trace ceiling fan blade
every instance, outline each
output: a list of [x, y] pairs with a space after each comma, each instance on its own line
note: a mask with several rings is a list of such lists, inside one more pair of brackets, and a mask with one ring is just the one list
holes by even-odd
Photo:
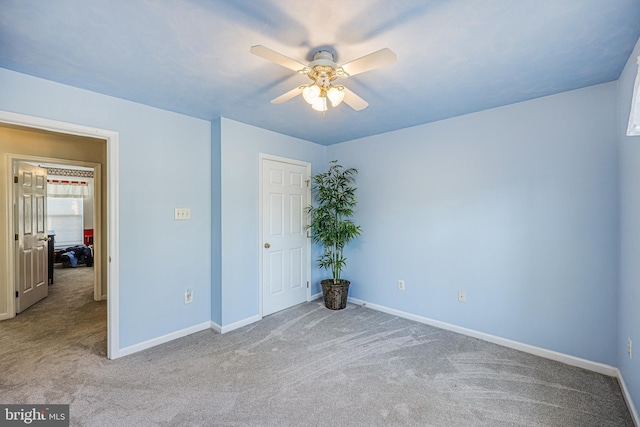
[[349, 75], [351, 76], [392, 64], [397, 61], [397, 56], [394, 52], [387, 48], [385, 48], [354, 60], [346, 64], [342, 65], [342, 69]]
[[272, 104], [280, 104], [285, 102], [297, 96], [302, 93], [302, 87], [297, 87], [293, 89], [276, 98], [272, 100], [271, 101]]
[[286, 56], [264, 46], [260, 45], [255, 45], [250, 48], [250, 52], [256, 55], [273, 62], [286, 68], [290, 69], [294, 71], [298, 71], [307, 67], [305, 65]]
[[352, 108], [357, 111], [363, 110], [368, 107], [369, 103], [345, 87], [343, 90], [345, 94], [343, 101]]

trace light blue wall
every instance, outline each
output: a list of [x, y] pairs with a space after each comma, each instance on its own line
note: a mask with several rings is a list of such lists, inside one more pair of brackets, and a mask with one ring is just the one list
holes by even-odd
[[[351, 296], [391, 308], [610, 365], [616, 364], [616, 350], [618, 221], [616, 123], [616, 83], [610, 83], [327, 147], [327, 157], [358, 168], [359, 204], [355, 220], [363, 227], [363, 237], [348, 251], [349, 265], [344, 277], [353, 281]], [[457, 302], [457, 291], [466, 291], [467, 303]], [[406, 280], [406, 292], [397, 291], [397, 279]]]
[[[312, 175], [325, 166], [325, 147], [320, 145], [237, 122], [222, 118], [222, 193], [222, 325], [227, 325], [247, 319], [259, 313], [259, 214], [259, 153], [274, 155], [312, 163]], [[312, 263], [312, 280], [318, 275]], [[317, 257], [316, 250], [312, 250], [313, 260]], [[319, 290], [312, 288], [312, 294]]]
[[222, 310], [221, 241], [222, 232], [221, 215], [221, 119], [211, 121], [211, 151], [212, 155], [211, 162], [212, 195], [211, 200], [212, 233], [211, 238], [211, 273], [212, 277], [211, 294], [211, 320], [218, 325], [222, 325]]
[[[209, 122], [63, 85], [0, 68], [0, 109], [13, 112], [105, 129], [119, 132], [119, 236], [120, 348], [126, 347], [210, 320], [211, 310], [211, 127]], [[191, 221], [174, 221], [173, 216], [175, 207], [190, 207]], [[187, 287], [194, 291], [194, 303], [184, 305], [184, 293]]]
[[617, 354], [617, 364], [632, 397], [636, 408], [640, 410], [640, 359], [636, 356], [630, 360], [627, 353], [627, 341], [630, 337], [635, 344], [636, 354], [640, 354], [640, 136], [627, 137], [626, 132], [634, 83], [638, 68], [636, 61], [640, 53], [640, 41], [639, 41], [618, 82], [618, 119], [620, 170], [620, 279], [619, 320]]

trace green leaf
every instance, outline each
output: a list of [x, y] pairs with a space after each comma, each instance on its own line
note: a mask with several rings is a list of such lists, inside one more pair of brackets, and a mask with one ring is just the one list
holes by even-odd
[[307, 228], [311, 233], [312, 240], [324, 247], [324, 252], [318, 260], [318, 265], [322, 268], [331, 270], [335, 284], [339, 281], [341, 273], [346, 265], [346, 259], [343, 255], [343, 250], [346, 245], [360, 235], [362, 229], [350, 220], [354, 213], [353, 209], [357, 203], [356, 197], [355, 176], [358, 170], [354, 168], [345, 168], [333, 160], [327, 172], [315, 175], [312, 179], [313, 184], [312, 189], [317, 206], [308, 206], [307, 211], [311, 219], [311, 223]]

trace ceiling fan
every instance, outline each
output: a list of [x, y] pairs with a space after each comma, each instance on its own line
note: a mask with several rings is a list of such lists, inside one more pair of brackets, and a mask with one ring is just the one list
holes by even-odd
[[369, 105], [366, 101], [344, 86], [333, 82], [338, 78], [345, 78], [376, 69], [397, 62], [396, 54], [387, 48], [382, 49], [339, 66], [334, 62], [334, 54], [328, 50], [320, 50], [314, 53], [312, 62], [306, 65], [266, 47], [261, 45], [257, 45], [250, 48], [250, 52], [284, 67], [308, 76], [313, 82], [306, 85], [301, 85], [272, 100], [271, 103], [276, 104], [283, 103], [301, 94], [305, 100], [314, 110], [326, 113], [328, 108], [327, 99], [334, 108], [343, 101], [352, 108], [357, 111], [363, 110]]

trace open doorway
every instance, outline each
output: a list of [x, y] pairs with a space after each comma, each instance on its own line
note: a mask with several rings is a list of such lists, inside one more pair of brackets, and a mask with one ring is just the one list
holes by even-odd
[[[112, 212], [115, 218], [117, 195], [117, 175], [112, 179], [107, 177], [107, 159], [117, 159], [114, 153], [117, 149], [117, 133], [26, 116], [0, 111], [0, 187], [1, 197], [9, 202], [11, 198], [8, 190], [13, 179], [11, 168], [12, 161], [18, 158], [39, 163], [45, 162], [60, 165], [74, 165], [93, 169], [95, 174], [95, 203], [94, 215], [99, 214], [99, 224], [95, 222], [93, 234], [95, 281], [94, 299], [107, 299], [107, 290], [114, 289], [115, 299], [109, 298], [108, 304], [107, 335], [109, 335], [107, 357], [118, 358], [117, 309], [117, 263], [107, 264], [107, 243], [117, 252], [117, 226], [107, 218], [107, 212]], [[0, 228], [0, 234], [6, 245], [0, 246], [0, 254], [4, 260], [6, 278], [0, 290], [0, 318], [11, 318], [15, 316], [13, 303], [14, 283], [13, 267], [15, 263], [13, 251], [13, 236], [9, 239], [14, 211], [7, 206], [8, 209], [0, 211], [0, 222], [6, 226]], [[117, 171], [117, 161], [112, 169]]]
[[[56, 282], [56, 272], [62, 269], [68, 269], [64, 277], [72, 277], [74, 270], [85, 268], [89, 268], [93, 270], [94, 260], [100, 249], [94, 246], [94, 237], [96, 225], [100, 224], [100, 210], [97, 206], [95, 186], [96, 168], [92, 166], [80, 165], [76, 163], [56, 163], [38, 162], [38, 166], [46, 169], [47, 179], [46, 202], [46, 228], [48, 236], [49, 254], [48, 278], [50, 286]], [[99, 278], [92, 273], [91, 280], [94, 301], [99, 301], [103, 299]], [[89, 277], [88, 273], [82, 272], [83, 277]]]
[[[103, 264], [106, 258], [104, 254], [105, 246], [102, 237], [105, 229], [103, 218], [105, 213], [102, 187], [103, 185], [102, 164], [86, 161], [33, 156], [22, 154], [6, 154], [15, 179], [19, 178], [18, 165], [29, 165], [45, 171], [47, 184], [46, 196], [47, 204], [45, 229], [49, 239], [53, 240], [52, 251], [49, 258], [51, 266], [55, 268], [56, 252], [74, 246], [84, 245], [85, 241], [90, 244], [93, 273], [94, 301], [107, 300], [107, 288], [104, 284]], [[5, 190], [9, 200], [13, 200], [14, 208], [8, 211], [9, 215], [6, 219], [7, 229], [21, 238], [20, 227], [21, 185], [16, 184], [14, 180], [9, 180]], [[17, 273], [20, 267], [19, 250], [20, 242], [17, 238], [15, 248], [7, 254], [13, 261], [11, 265], [13, 280], [7, 282], [7, 287], [14, 287], [19, 296], [21, 279]], [[48, 207], [51, 202], [57, 202], [57, 213], [63, 214], [59, 221], [50, 217]], [[64, 215], [65, 202], [69, 202], [77, 213], [88, 211], [88, 215]], [[40, 133], [30, 136], [38, 138], [38, 142], [46, 146], [47, 141]], [[0, 320], [15, 317], [17, 304], [14, 304], [13, 310]], [[55, 271], [48, 270], [55, 282]], [[0, 127], [0, 138], [2, 135], [2, 127]], [[0, 150], [2, 147], [2, 140], [0, 139]], [[15, 290], [8, 289], [13, 294]], [[76, 177], [72, 175], [84, 175]], [[58, 231], [53, 227], [59, 227]], [[58, 257], [57, 261], [62, 262]], [[48, 197], [50, 192], [52, 197]]]
[[100, 250], [94, 246], [94, 234], [101, 221], [99, 205], [99, 200], [95, 197], [102, 192], [96, 190], [96, 165], [69, 163], [49, 163], [41, 161], [28, 163], [44, 169], [46, 176], [46, 209], [45, 228], [47, 232], [48, 258], [48, 267], [47, 278], [50, 286], [56, 282], [56, 272], [63, 268], [71, 269], [64, 276], [70, 278], [73, 270], [84, 267], [92, 269], [93, 273], [82, 272], [82, 276], [87, 278], [93, 291], [92, 299], [97, 302], [103, 299], [98, 269], [93, 270], [94, 260]]
[[107, 317], [106, 302], [102, 301], [99, 264], [94, 266], [94, 258], [101, 259], [100, 247], [94, 247], [94, 240], [100, 240], [100, 234], [93, 231], [101, 229], [101, 165], [97, 163], [7, 154], [14, 179], [9, 181], [7, 190], [8, 198], [13, 204], [7, 223], [16, 235], [14, 253], [15, 316], [4, 320], [0, 326], [0, 338], [12, 337], [16, 348], [55, 344], [43, 339], [42, 332], [57, 326], [57, 338], [68, 345], [73, 345], [90, 338], [90, 350], [96, 354], [107, 356]]

